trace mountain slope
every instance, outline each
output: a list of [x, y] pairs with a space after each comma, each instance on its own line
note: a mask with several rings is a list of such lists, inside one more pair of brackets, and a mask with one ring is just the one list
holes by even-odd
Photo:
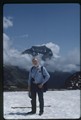
[[24, 54], [31, 54], [33, 56], [37, 56], [38, 54], [42, 54], [42, 58], [44, 61], [47, 57], [48, 58], [50, 59], [53, 55], [52, 51], [50, 50], [52, 49], [50, 49], [44, 45], [45, 46], [33, 46], [29, 49], [28, 49], [21, 53]]
[[[15, 86], [19, 89], [25, 89], [26, 88], [27, 90], [27, 84], [29, 73], [29, 71], [27, 71], [24, 69], [22, 69], [16, 66], [4, 66], [4, 89], [9, 89], [11, 86]], [[50, 78], [48, 82], [48, 88], [53, 89], [58, 89], [65, 88], [65, 80], [72, 74], [67, 72], [61, 72], [57, 71], [53, 73], [51, 72], [49, 72], [50, 76]]]

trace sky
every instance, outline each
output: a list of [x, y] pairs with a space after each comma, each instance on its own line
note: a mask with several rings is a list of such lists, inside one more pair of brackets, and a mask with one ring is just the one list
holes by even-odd
[[[11, 51], [15, 51], [15, 54], [20, 52], [20, 53], [29, 48], [30, 48], [35, 45], [40, 45], [44, 44], [48, 46], [46, 47], [52, 48], [54, 55], [61, 56], [63, 59], [62, 58], [59, 62], [64, 60], [65, 58], [66, 60], [64, 61], [68, 61], [68, 59], [67, 57], [68, 55], [71, 62], [70, 64], [72, 64], [72, 60], [73, 61], [71, 57], [72, 56], [76, 64], [80, 64], [79, 56], [80, 54], [80, 5], [76, 3], [77, 4], [68, 3], [62, 4], [53, 4], [47, 3], [49, 4], [4, 4], [3, 9], [3, 36], [5, 36], [5, 40], [3, 40], [4, 44], [6, 44], [3, 48], [7, 50], [11, 49]], [[6, 53], [7, 58], [8, 59], [10, 60], [7, 55]], [[6, 57], [4, 58], [5, 60], [6, 58]]]

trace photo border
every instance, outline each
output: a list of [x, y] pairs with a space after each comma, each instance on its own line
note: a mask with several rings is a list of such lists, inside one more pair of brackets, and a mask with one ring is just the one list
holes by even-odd
[[[61, 0], [62, 1], [58, 0], [53, 0], [55, 1], [51, 0], [47, 0], [49, 1], [47, 2], [44, 0], [42, 0], [38, 2], [36, 0], [32, 1], [34, 0], [2, 0], [0, 4], [0, 43], [1, 41], [0, 46], [0, 56], [1, 54], [0, 59], [0, 78], [1, 82], [0, 87], [0, 114], [1, 112], [0, 117], [1, 120], [4, 119], [3, 116], [3, 79], [4, 81], [3, 72], [4, 72], [3, 67], [3, 8], [4, 4], [35, 4], [38, 3], [36, 4], [40, 3], [38, 4], [43, 3], [48, 3], [46, 4], [50, 3], [48, 4], [53, 3], [77, 3], [81, 5], [81, 2], [78, 0], [65, 0], [67, 1]], [[81, 25], [80, 27], [80, 45], [81, 43]], [[80, 21], [81, 19], [81, 6], [80, 8]], [[81, 60], [80, 62], [80, 72], [81, 70]], [[81, 58], [81, 53], [80, 55], [80, 60]], [[81, 120], [81, 115], [80, 116], [79, 120], [80, 118]], [[80, 50], [81, 52], [81, 48], [80, 46]], [[81, 94], [81, 89], [80, 92]], [[80, 106], [81, 108], [81, 103]], [[79, 112], [81, 113], [81, 111]], [[24, 120], [23, 118], [22, 120]], [[63, 118], [62, 120], [64, 120]]]

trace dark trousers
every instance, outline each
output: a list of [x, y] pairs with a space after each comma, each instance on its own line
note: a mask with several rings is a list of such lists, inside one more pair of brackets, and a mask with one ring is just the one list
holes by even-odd
[[36, 112], [36, 92], [38, 94], [39, 102], [40, 112], [43, 112], [44, 106], [43, 92], [43, 89], [38, 87], [38, 84], [34, 84], [32, 81], [31, 86], [31, 93], [32, 101], [31, 99], [32, 111], [35, 112]]

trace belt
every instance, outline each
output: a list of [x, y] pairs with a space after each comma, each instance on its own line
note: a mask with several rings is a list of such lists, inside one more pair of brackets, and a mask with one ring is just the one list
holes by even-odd
[[33, 80], [33, 84], [38, 85], [42, 84], [40, 83], [35, 83]]

